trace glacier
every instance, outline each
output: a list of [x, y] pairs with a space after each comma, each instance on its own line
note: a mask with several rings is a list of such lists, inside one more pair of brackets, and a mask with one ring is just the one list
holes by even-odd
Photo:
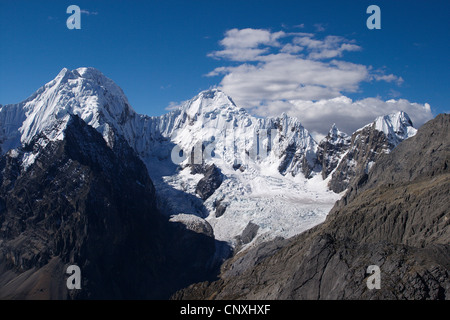
[[[328, 186], [331, 175], [322, 176], [323, 164], [316, 161], [319, 145], [297, 119], [284, 114], [277, 117], [257, 118], [235, 104], [231, 98], [218, 89], [206, 90], [164, 115], [152, 117], [138, 114], [133, 110], [121, 88], [95, 68], [80, 68], [70, 71], [64, 67], [54, 79], [43, 86], [27, 99], [20, 103], [0, 106], [0, 139], [1, 153], [10, 152], [30, 142], [33, 137], [49, 128], [62, 128], [46, 135], [52, 139], [61, 139], [60, 133], [69, 114], [76, 114], [88, 124], [100, 132], [110, 147], [114, 144], [114, 136], [119, 135], [124, 138], [144, 162], [154, 183], [158, 199], [158, 207], [174, 221], [178, 221], [176, 216], [185, 221], [196, 221], [202, 219], [211, 225], [215, 238], [242, 249], [279, 236], [287, 238], [306, 230], [324, 221], [329, 211], [342, 194], [331, 191]], [[394, 113], [377, 119], [369, 125], [386, 134], [394, 145], [416, 133], [411, 121], [405, 113]], [[196, 186], [205, 174], [192, 171], [193, 159], [200, 165], [216, 164], [224, 178], [219, 188], [204, 202], [196, 193]], [[245, 245], [239, 244], [239, 237], [250, 222], [259, 227], [255, 237]], [[330, 143], [338, 146], [349, 143], [349, 137], [333, 126], [330, 131]], [[343, 157], [345, 152], [337, 152], [332, 160], [335, 166]], [[24, 169], [34, 160], [25, 156]], [[215, 214], [219, 203], [222, 208], [221, 216]], [[193, 215], [198, 220], [187, 219], [185, 215]]]

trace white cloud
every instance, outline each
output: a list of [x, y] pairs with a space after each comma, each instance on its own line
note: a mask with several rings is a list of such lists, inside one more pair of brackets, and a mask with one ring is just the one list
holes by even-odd
[[294, 54], [304, 50], [304, 47], [298, 45], [294, 45], [290, 43], [284, 45], [280, 51], [286, 53]]
[[282, 31], [274, 33], [267, 30], [246, 28], [247, 29], [232, 29], [226, 32], [226, 37], [220, 42], [225, 47], [237, 47], [246, 48], [253, 47], [257, 46], [261, 44], [272, 45], [277, 45], [277, 39], [286, 34]]
[[[261, 55], [267, 52], [271, 46], [274, 47], [280, 46], [277, 40], [281, 37], [285, 36], [285, 32], [281, 31], [273, 33], [267, 30], [259, 29], [252, 29], [249, 28], [245, 29], [232, 29], [226, 32], [225, 38], [219, 42], [225, 49], [208, 54], [208, 56], [215, 58], [223, 58], [235, 61], [253, 61], [258, 60]], [[262, 45], [267, 46], [264, 48], [258, 48]]]
[[413, 103], [403, 99], [384, 101], [378, 98], [369, 98], [353, 101], [344, 94], [359, 91], [361, 82], [381, 81], [398, 85], [403, 84], [403, 78], [393, 74], [387, 74], [384, 69], [375, 69], [371, 66], [349, 62], [341, 59], [346, 52], [363, 50], [353, 41], [343, 37], [330, 35], [320, 38], [310, 33], [302, 33], [272, 32], [267, 29], [229, 29], [220, 43], [223, 49], [207, 54], [211, 57], [234, 62], [232, 66], [221, 66], [209, 72], [206, 76], [222, 76], [219, 88], [231, 96], [238, 105], [251, 110], [254, 114], [262, 116], [275, 116], [285, 112], [292, 116], [297, 116], [309, 131], [315, 130], [318, 136], [326, 134], [332, 124], [336, 123], [341, 130], [350, 133], [375, 119], [378, 116], [402, 110], [408, 113], [416, 125], [420, 125], [432, 117], [430, 106]]
[[170, 103], [169, 101], [169, 105], [165, 108], [165, 110], [170, 111], [174, 110], [179, 109], [182, 104], [183, 104], [183, 100], [182, 102], [171, 101]]
[[337, 125], [340, 130], [350, 134], [365, 125], [373, 121], [376, 117], [392, 113], [398, 111], [405, 111], [410, 117], [413, 123], [416, 128], [432, 118], [431, 108], [429, 104], [412, 103], [404, 99], [393, 100], [384, 101], [378, 98], [367, 98], [355, 101], [345, 96], [340, 96], [335, 98], [316, 101], [297, 100], [285, 101], [267, 101], [259, 106], [251, 108], [251, 113], [261, 116], [272, 116], [285, 112], [290, 115], [298, 118], [306, 128], [312, 132], [315, 131], [317, 135], [323, 135], [327, 133], [333, 123]]
[[278, 99], [289, 100], [295, 99], [314, 100], [329, 98], [339, 96], [341, 91], [357, 91], [359, 83], [368, 77], [368, 70], [364, 66], [341, 61], [321, 62], [304, 59], [281, 53], [267, 56], [265, 62], [257, 65], [247, 64], [242, 64], [236, 67], [220, 67], [208, 74], [211, 76], [225, 74], [220, 85], [225, 92], [248, 107], [247, 101], [268, 100], [274, 100]]
[[383, 74], [376, 74], [372, 76], [374, 77], [373, 78], [378, 81], [394, 82], [398, 84], [396, 85], [401, 85], [404, 81], [405, 80], [401, 77], [396, 76], [392, 74], [387, 75]]
[[308, 57], [311, 59], [327, 59], [337, 57], [341, 57], [345, 51], [357, 51], [361, 50], [361, 47], [348, 40], [343, 37], [337, 36], [328, 36], [321, 40], [313, 39], [313, 36], [302, 36], [296, 37], [292, 41], [296, 44], [309, 49], [310, 53]]

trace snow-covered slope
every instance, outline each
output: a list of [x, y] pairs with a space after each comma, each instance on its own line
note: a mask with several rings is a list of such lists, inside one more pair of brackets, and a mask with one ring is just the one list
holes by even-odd
[[118, 113], [126, 112], [128, 103], [121, 89], [94, 68], [81, 68], [71, 71], [63, 68], [56, 78], [42, 87], [28, 99], [19, 104], [3, 106], [0, 111], [2, 127], [8, 128], [12, 131], [18, 131], [19, 135], [9, 135], [8, 130], [4, 132], [6, 145], [4, 149], [24, 143], [28, 143], [35, 135], [47, 127], [52, 126], [54, 122], [69, 113], [78, 115], [89, 124], [106, 132], [106, 120], [112, 120], [119, 117]]
[[[213, 228], [215, 237], [244, 247], [260, 241], [278, 236], [291, 236], [324, 221], [326, 215], [340, 195], [330, 191], [322, 175], [324, 168], [343, 160], [343, 148], [349, 148], [349, 137], [333, 126], [328, 138], [327, 161], [318, 162], [319, 146], [298, 120], [285, 114], [271, 118], [256, 118], [237, 106], [224, 92], [216, 89], [205, 91], [166, 114], [158, 117], [139, 115], [131, 108], [125, 95], [116, 84], [94, 68], [79, 68], [71, 71], [63, 69], [56, 78], [45, 85], [30, 97], [19, 104], [0, 106], [0, 144], [2, 153], [28, 143], [39, 133], [49, 128], [63, 127], [68, 114], [75, 114], [100, 132], [110, 147], [114, 146], [116, 134], [122, 136], [145, 163], [156, 188], [159, 208], [168, 215], [190, 214], [206, 219]], [[405, 113], [377, 119], [371, 126], [386, 133], [389, 139], [397, 143], [415, 132], [411, 126], [403, 126], [409, 119]], [[213, 163], [220, 170], [223, 180], [218, 188], [204, 201], [196, 194], [197, 187], [204, 175], [203, 170], [193, 170], [193, 164], [204, 167]], [[252, 240], [241, 243], [242, 233], [248, 225], [252, 226]], [[58, 129], [52, 136], [58, 139]]]
[[[284, 114], [279, 117], [262, 119], [249, 115], [245, 109], [237, 107], [228, 95], [219, 90], [215, 89], [202, 92], [197, 96], [181, 105], [178, 109], [160, 117], [147, 118], [145, 122], [154, 137], [161, 135], [163, 139], [168, 139], [188, 154], [194, 149], [195, 153], [195, 163], [200, 164], [204, 161], [222, 162], [222, 165], [235, 166], [241, 165], [245, 167], [251, 164], [258, 164], [268, 166], [277, 166], [282, 174], [289, 174], [293, 176], [300, 174], [309, 174], [314, 164], [313, 159], [317, 145], [309, 133], [296, 118], [292, 118]], [[188, 162], [190, 157], [172, 159], [176, 162]]]
[[394, 146], [398, 145], [402, 141], [415, 135], [417, 131], [413, 126], [412, 122], [408, 115], [404, 112], [397, 112], [395, 113], [378, 117], [371, 125], [374, 129], [384, 133], [387, 137], [389, 142]]

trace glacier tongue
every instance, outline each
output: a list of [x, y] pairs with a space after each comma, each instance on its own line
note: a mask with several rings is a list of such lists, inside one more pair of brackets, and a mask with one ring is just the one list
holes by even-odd
[[[240, 245], [238, 238], [250, 222], [260, 227], [254, 239], [242, 248], [279, 236], [290, 237], [308, 229], [324, 221], [327, 214], [334, 204], [340, 197], [339, 195], [327, 190], [326, 183], [319, 175], [309, 180], [302, 177], [285, 177], [275, 170], [268, 169], [259, 171], [228, 172], [228, 178], [205, 204], [210, 214], [207, 220], [213, 227], [217, 239], [232, 242], [234, 246]], [[225, 213], [218, 217], [214, 212], [218, 200], [225, 208]]]

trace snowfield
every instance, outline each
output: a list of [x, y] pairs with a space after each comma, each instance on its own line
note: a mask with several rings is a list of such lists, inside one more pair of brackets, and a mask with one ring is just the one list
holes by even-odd
[[[216, 163], [221, 168], [225, 177], [220, 187], [203, 203], [195, 193], [195, 187], [204, 174], [190, 174], [190, 166], [170, 176], [152, 177], [157, 191], [161, 199], [169, 199], [167, 203], [161, 205], [169, 215], [184, 214], [190, 214], [202, 217], [212, 226], [216, 240], [225, 241], [235, 247], [239, 244], [237, 238], [250, 222], [259, 226], [257, 234], [252, 241], [242, 246], [241, 249], [278, 237], [290, 237], [302, 232], [324, 221], [327, 214], [341, 195], [328, 190], [327, 186], [328, 180], [323, 180], [319, 174], [310, 179], [306, 179], [302, 176], [283, 176], [278, 171], [268, 168], [260, 172], [255, 169], [242, 172]], [[226, 207], [225, 213], [219, 217], [215, 216], [216, 205], [218, 201]]]
[[258, 176], [254, 174], [238, 173], [232, 175], [224, 182], [211, 199], [207, 200], [205, 204], [211, 212], [215, 199], [220, 199], [228, 205], [224, 214], [217, 219], [214, 214], [210, 214], [206, 220], [212, 225], [217, 239], [230, 242], [236, 246], [235, 237], [243, 232], [249, 221], [260, 227], [256, 237], [247, 246], [280, 236], [285, 238], [293, 236], [310, 228], [324, 221], [326, 216], [336, 201], [340, 196], [327, 190], [327, 184], [318, 176], [308, 180], [301, 177], [290, 179], [277, 174]]

